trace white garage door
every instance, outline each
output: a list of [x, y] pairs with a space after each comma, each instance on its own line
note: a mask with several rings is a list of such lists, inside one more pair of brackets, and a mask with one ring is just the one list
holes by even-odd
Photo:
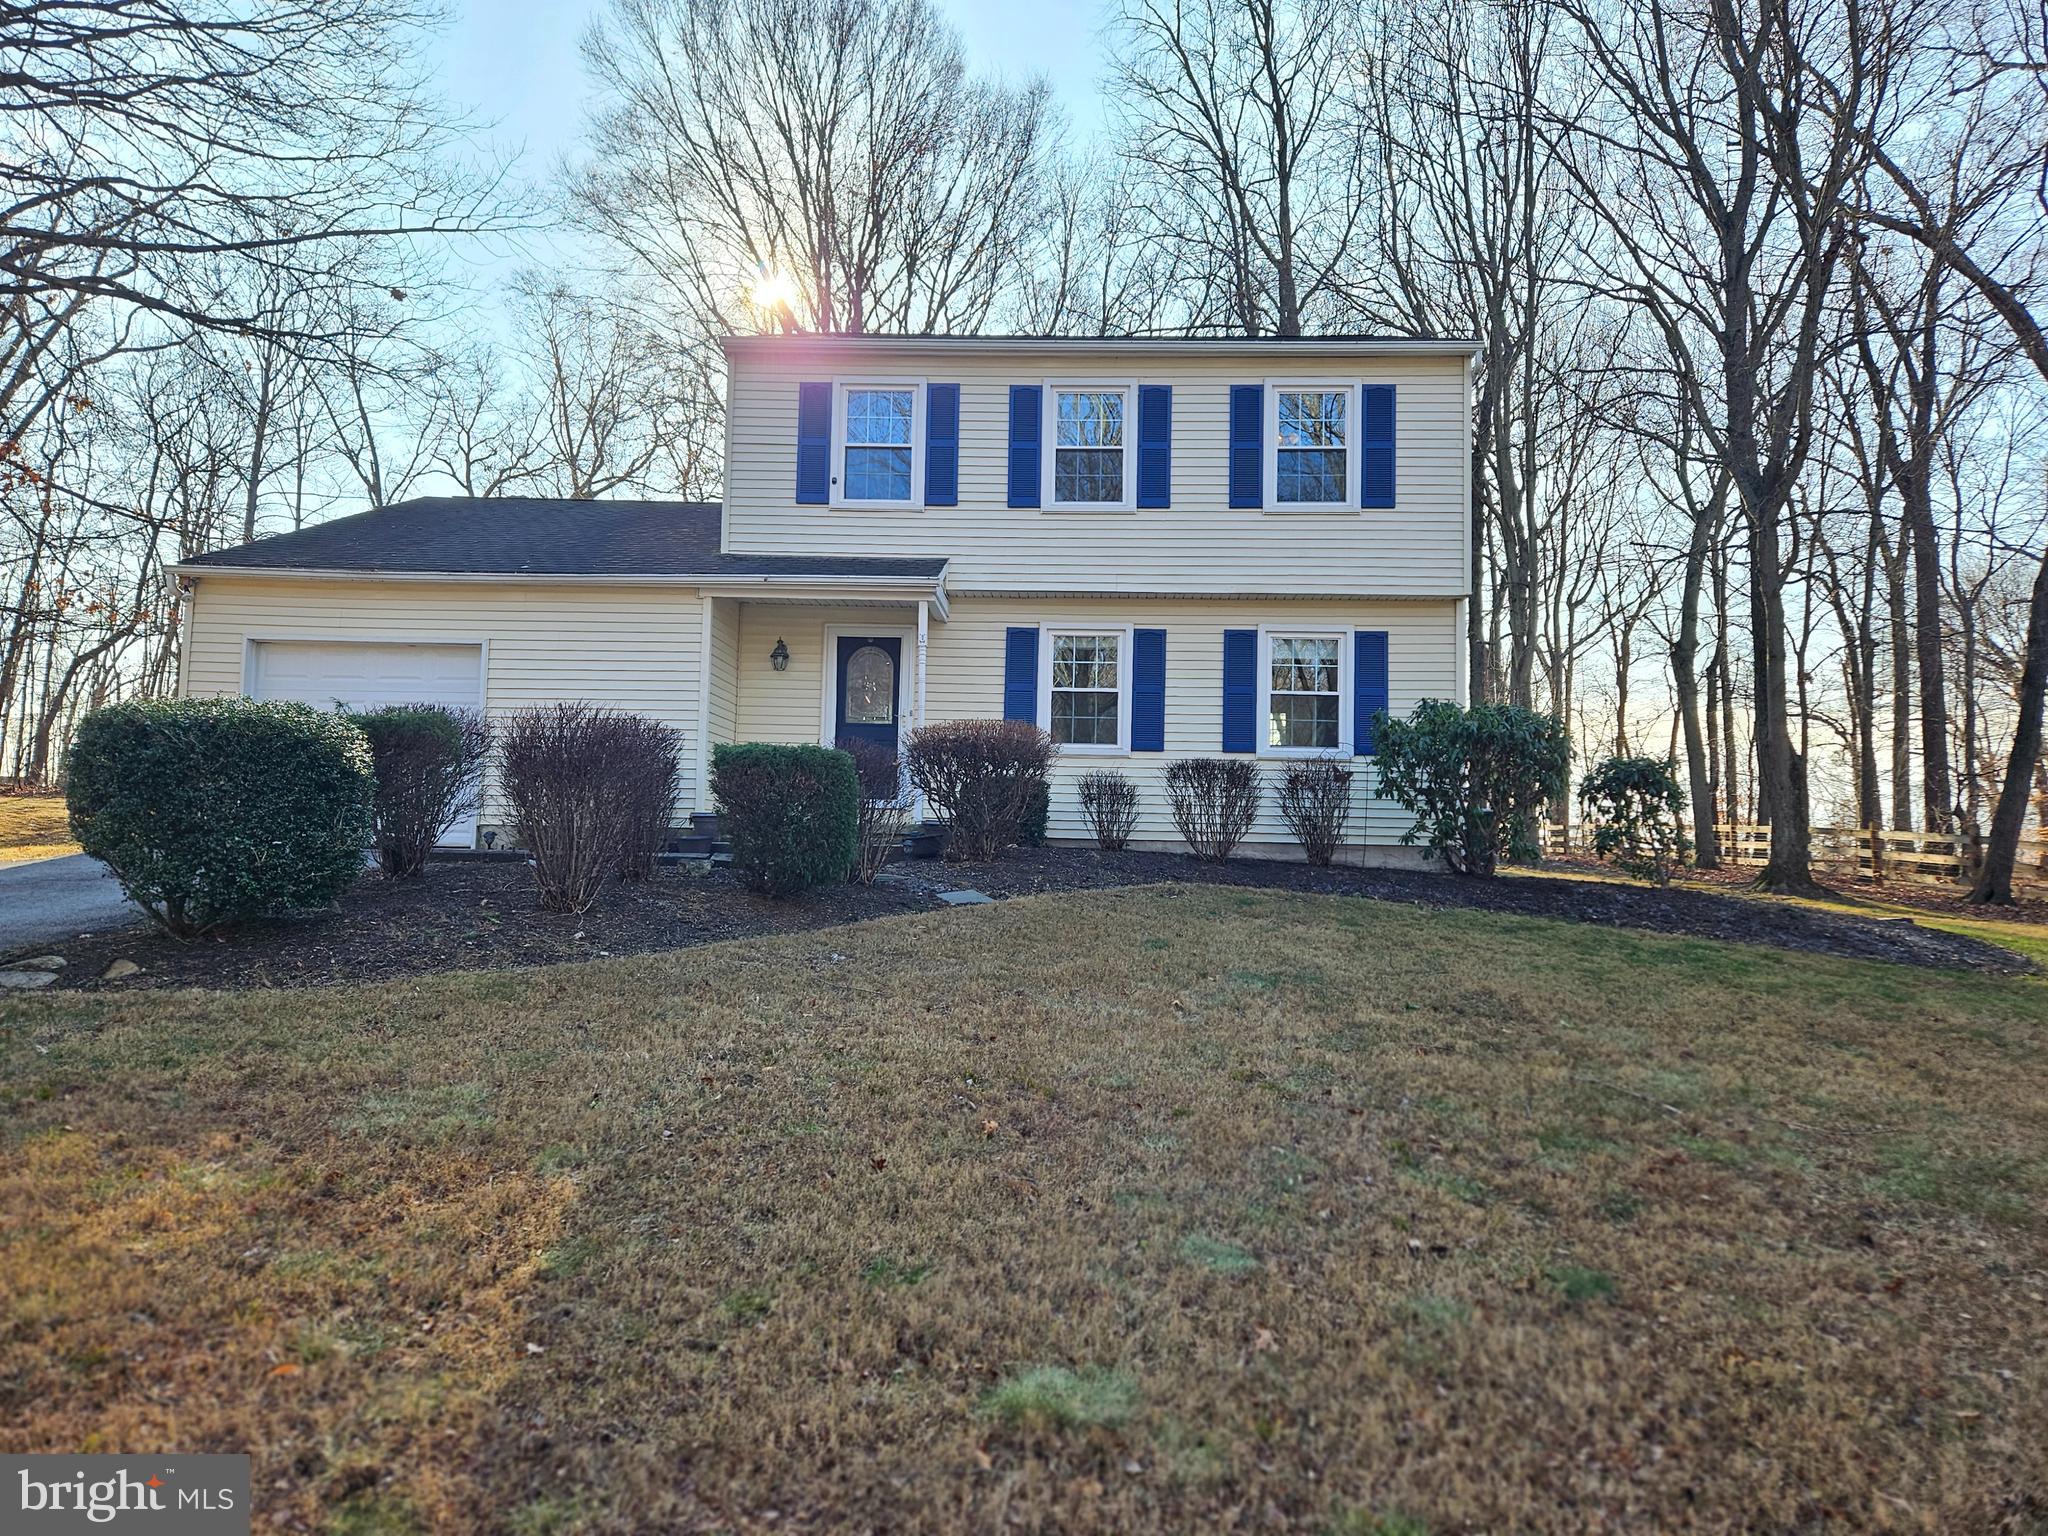
[[[361, 710], [396, 704], [428, 703], [469, 710], [482, 707], [481, 647], [473, 644], [410, 644], [328, 641], [254, 641], [249, 694], [258, 700], [300, 701], [321, 709]], [[474, 846], [476, 833], [474, 814], [445, 834], [443, 845]]]

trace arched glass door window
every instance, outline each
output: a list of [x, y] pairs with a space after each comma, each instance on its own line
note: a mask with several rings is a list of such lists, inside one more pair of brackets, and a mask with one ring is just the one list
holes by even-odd
[[895, 663], [889, 653], [880, 646], [870, 643], [855, 650], [846, 663], [843, 724], [866, 725], [888, 725], [895, 721], [896, 699]]

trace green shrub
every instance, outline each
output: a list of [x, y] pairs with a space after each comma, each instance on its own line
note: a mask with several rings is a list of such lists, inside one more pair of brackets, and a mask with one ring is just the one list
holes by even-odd
[[373, 805], [374, 845], [381, 870], [389, 877], [415, 876], [422, 870], [430, 850], [448, 830], [477, 808], [490, 741], [489, 726], [479, 713], [424, 704], [390, 706], [351, 716], [370, 744], [375, 781]]
[[1198, 857], [1217, 862], [1225, 861], [1254, 824], [1261, 796], [1260, 777], [1252, 761], [1238, 758], [1196, 758], [1177, 761], [1167, 771], [1166, 784], [1173, 816], [1184, 840]]
[[1402, 842], [1425, 841], [1429, 855], [1442, 858], [1455, 872], [1491, 877], [1500, 859], [1533, 859], [1540, 853], [1534, 839], [1534, 818], [1545, 802], [1565, 793], [1570, 745], [1560, 719], [1515, 706], [1481, 705], [1468, 709], [1443, 701], [1425, 700], [1404, 720], [1378, 715], [1375, 734], [1380, 793], [1406, 807], [1416, 818]]
[[186, 939], [253, 917], [313, 909], [331, 904], [362, 871], [371, 829], [373, 782], [370, 748], [361, 731], [346, 718], [292, 703], [255, 703], [237, 698], [117, 703], [86, 716], [72, 748], [67, 795], [72, 829], [83, 850], [109, 865], [130, 897], [170, 933]]
[[1659, 759], [1640, 757], [1609, 757], [1592, 768], [1581, 782], [1578, 799], [1593, 826], [1595, 854], [1630, 873], [1662, 885], [1669, 883], [1673, 868], [1686, 862], [1691, 847], [1682, 825], [1687, 798], [1671, 764]]
[[924, 726], [910, 734], [904, 753], [905, 768], [913, 785], [950, 829], [947, 857], [972, 861], [992, 859], [1020, 840], [1036, 789], [1047, 784], [1057, 750], [1049, 734], [1027, 722], [1004, 720], [961, 720]]
[[772, 895], [787, 896], [813, 886], [844, 881], [858, 857], [861, 785], [853, 758], [844, 752], [819, 746], [748, 743], [714, 747], [711, 788], [720, 810], [722, 833], [730, 842], [734, 864]]

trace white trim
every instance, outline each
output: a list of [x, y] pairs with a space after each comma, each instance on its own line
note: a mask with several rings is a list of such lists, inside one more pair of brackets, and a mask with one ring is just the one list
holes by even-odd
[[725, 354], [754, 355], [796, 351], [831, 351], [854, 355], [902, 353], [967, 355], [975, 351], [1012, 352], [1203, 353], [1309, 356], [1473, 356], [1485, 350], [1477, 340], [1424, 338], [1301, 338], [1284, 340], [1238, 337], [1188, 338], [904, 336], [856, 336], [800, 333], [785, 335], [724, 335], [718, 341]]
[[189, 565], [170, 566], [171, 573], [192, 579], [230, 577], [364, 581], [399, 581], [465, 584], [526, 584], [743, 587], [771, 584], [824, 587], [843, 586], [874, 586], [932, 590], [926, 584], [944, 582], [944, 573], [931, 577], [886, 574], [688, 573], [673, 574], [485, 572], [387, 570], [364, 568], [272, 567]]
[[854, 591], [862, 598], [895, 597], [906, 603], [928, 599], [942, 621], [949, 615], [944, 572], [932, 578], [885, 575], [667, 575], [452, 572], [240, 566], [174, 566], [172, 573], [193, 580], [229, 577], [278, 581], [395, 582], [433, 584], [532, 585], [653, 587], [743, 592], [755, 600], [786, 596], [794, 600], [829, 596], [842, 589]]
[[1060, 744], [1058, 750], [1061, 756], [1128, 756], [1131, 752], [1131, 720], [1133, 624], [1067, 622], [1039, 627], [1037, 724], [1041, 730], [1051, 731], [1050, 709], [1052, 689], [1052, 642], [1057, 635], [1118, 635], [1117, 671], [1118, 687], [1118, 741], [1113, 745], [1089, 744]]
[[[1262, 624], [1258, 629], [1255, 754], [1261, 757], [1296, 760], [1350, 756], [1356, 745], [1353, 722], [1355, 626], [1319, 624]], [[1271, 723], [1271, 641], [1275, 638], [1331, 638], [1337, 641], [1338, 736], [1335, 745], [1327, 747], [1275, 747], [1267, 744]]]
[[[927, 381], [922, 378], [863, 376], [845, 376], [832, 379], [831, 458], [828, 473], [828, 501], [833, 508], [848, 510], [922, 510], [924, 506], [925, 462], [925, 436]], [[842, 479], [847, 445], [845, 432], [847, 392], [852, 389], [907, 390], [912, 394], [910, 429], [910, 493], [907, 499], [854, 499], [843, 494]]]
[[916, 660], [916, 631], [907, 627], [846, 624], [823, 625], [821, 645], [821, 695], [819, 744], [828, 747], [835, 745], [837, 664], [836, 649], [841, 637], [883, 637], [899, 639], [896, 717], [899, 750], [906, 731], [906, 700], [920, 696], [922, 678], [906, 679], [904, 674]]
[[[1097, 381], [1064, 378], [1045, 380], [1041, 391], [1041, 510], [1049, 513], [1072, 514], [1113, 514], [1134, 511], [1136, 487], [1137, 387], [1136, 381]], [[1057, 498], [1058, 396], [1062, 393], [1120, 394], [1123, 401], [1123, 441], [1121, 445], [1123, 495], [1118, 501], [1061, 501]]]
[[714, 598], [702, 597], [699, 601], [701, 618], [698, 660], [699, 682], [698, 721], [692, 812], [708, 810], [711, 733], [712, 660], [714, 632]]
[[[1464, 584], [1468, 597], [1476, 591], [1476, 580], [1472, 534], [1473, 522], [1472, 452], [1473, 422], [1473, 359], [1467, 356], [1462, 369], [1463, 409], [1461, 420], [1461, 507], [1463, 511], [1461, 543]], [[1398, 483], [1395, 496], [1398, 503]]]
[[[1266, 379], [1264, 387], [1264, 420], [1262, 428], [1262, 467], [1263, 511], [1282, 514], [1327, 514], [1361, 512], [1359, 491], [1360, 385], [1357, 379], [1292, 376]], [[1277, 496], [1278, 425], [1278, 399], [1282, 393], [1339, 392], [1345, 396], [1345, 494], [1340, 501], [1281, 503]]]

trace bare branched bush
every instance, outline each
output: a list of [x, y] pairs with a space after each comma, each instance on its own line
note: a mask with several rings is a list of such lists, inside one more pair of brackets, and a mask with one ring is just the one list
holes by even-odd
[[1127, 845], [1138, 816], [1138, 791], [1129, 776], [1114, 771], [1100, 770], [1083, 775], [1077, 783], [1080, 804], [1091, 825], [1100, 849], [1111, 852], [1123, 850]]
[[1259, 774], [1254, 763], [1246, 759], [1198, 758], [1178, 761], [1167, 772], [1166, 781], [1174, 819], [1185, 841], [1198, 857], [1214, 861], [1226, 860], [1254, 825], [1261, 797]]
[[622, 716], [609, 722], [611, 768], [619, 807], [618, 878], [629, 881], [644, 880], [653, 872], [657, 855], [662, 851], [674, 824], [677, 780], [682, 752], [682, 735], [677, 729], [646, 717]]
[[1307, 862], [1318, 867], [1330, 865], [1340, 844], [1350, 805], [1353, 771], [1332, 758], [1289, 764], [1276, 793], [1281, 814], [1303, 849]]
[[848, 736], [837, 745], [853, 759], [860, 786], [858, 821], [859, 851], [848, 878], [862, 884], [872, 883], [902, 840], [909, 812], [903, 790], [901, 767], [896, 753], [874, 742]]
[[515, 839], [531, 856], [544, 910], [583, 913], [594, 902], [607, 876], [617, 870], [632, 814], [629, 783], [619, 766], [644, 741], [645, 721], [585, 705], [564, 703], [534, 708], [515, 716], [501, 733], [499, 754], [503, 791], [511, 811]]
[[374, 809], [376, 858], [383, 873], [392, 878], [415, 876], [422, 872], [430, 851], [450, 829], [477, 809], [490, 743], [490, 727], [480, 713], [425, 704], [391, 706], [352, 716], [370, 743], [376, 782]]
[[992, 859], [1018, 841], [1037, 789], [1046, 784], [1057, 750], [1049, 734], [1026, 722], [1003, 720], [965, 720], [928, 725], [910, 733], [903, 760], [912, 784], [950, 828], [947, 857], [975, 862]]

